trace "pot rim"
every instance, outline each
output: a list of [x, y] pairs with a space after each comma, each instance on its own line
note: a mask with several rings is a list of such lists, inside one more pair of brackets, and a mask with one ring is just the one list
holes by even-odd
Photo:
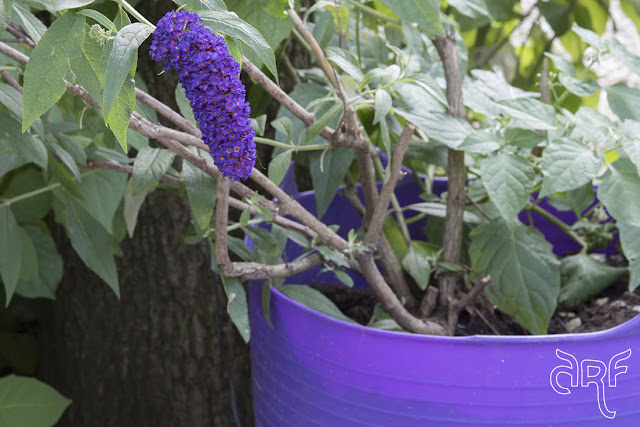
[[[575, 341], [590, 341], [628, 334], [640, 330], [640, 313], [631, 319], [621, 324], [608, 329], [593, 332], [538, 335], [486, 335], [452, 336], [423, 335], [409, 332], [385, 330], [348, 322], [326, 315], [300, 303], [280, 291], [275, 287], [271, 287], [271, 302], [291, 305], [306, 314], [324, 322], [328, 322], [341, 327], [346, 328], [358, 333], [390, 338], [396, 337], [400, 334], [404, 335], [406, 339], [421, 342], [437, 341], [444, 343], [510, 343], [514, 344], [533, 343], [549, 343], [568, 340]], [[284, 286], [307, 286], [302, 284], [292, 284]]]

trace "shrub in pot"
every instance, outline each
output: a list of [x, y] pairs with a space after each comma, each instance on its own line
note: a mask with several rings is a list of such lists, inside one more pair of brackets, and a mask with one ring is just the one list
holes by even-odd
[[[160, 180], [183, 187], [194, 214], [187, 242], [207, 240], [214, 248], [212, 268], [221, 273], [229, 301], [228, 310], [243, 337], [249, 338], [247, 301], [240, 278], [265, 281], [252, 289], [251, 314], [254, 328], [255, 396], [259, 424], [283, 424], [272, 397], [286, 407], [296, 394], [335, 392], [290, 412], [292, 422], [313, 410], [349, 417], [343, 423], [390, 424], [398, 412], [419, 421], [418, 406], [434, 416], [434, 422], [527, 422], [546, 405], [554, 418], [583, 423], [592, 415], [625, 420], [634, 415], [629, 404], [637, 387], [631, 371], [633, 322], [604, 334], [558, 337], [432, 338], [454, 333], [460, 312], [485, 297], [532, 334], [544, 334], [559, 301], [566, 306], [592, 297], [628, 272], [631, 291], [640, 283], [639, 115], [630, 106], [638, 93], [622, 83], [604, 88], [616, 122], [588, 106], [602, 90], [590, 70], [599, 59], [611, 54], [634, 68], [640, 60], [618, 42], [600, 38], [609, 11], [598, 6], [543, 4], [524, 12], [518, 2], [416, 2], [345, 0], [339, 3], [316, 2], [299, 15], [296, 3], [269, 2], [269, 18], [252, 20], [275, 46], [283, 39], [280, 29], [294, 29], [281, 51], [281, 68], [293, 85], [291, 93], [280, 88], [273, 49], [259, 31], [228, 10], [221, 0], [186, 1], [187, 10], [168, 14], [156, 27], [124, 0], [114, 21], [84, 2], [54, 4], [52, 12], [64, 11], [45, 34], [21, 8], [16, 15], [25, 28], [6, 24], [7, 7], [1, 7], [0, 24], [34, 49], [30, 57], [0, 41], [2, 57], [8, 57], [0, 99], [4, 136], [24, 135], [0, 140], [12, 156], [1, 164], [3, 176], [25, 165], [45, 172], [40, 188], [0, 204], [2, 242], [27, 242], [20, 251], [3, 244], [0, 270], [8, 300], [14, 292], [30, 293], [17, 280], [28, 278], [13, 254], [34, 255], [32, 239], [8, 206], [60, 186], [53, 208], [77, 246], [94, 248], [79, 254], [117, 293], [117, 278], [110, 248], [118, 234], [111, 227], [115, 211], [126, 190], [125, 217], [130, 231], [134, 230], [137, 207]], [[378, 316], [413, 334], [368, 329], [384, 342], [382, 349], [355, 348], [363, 328], [324, 318], [285, 299], [277, 290], [286, 278], [319, 266], [349, 287], [360, 274], [379, 300]], [[176, 92], [181, 115], [132, 86], [137, 47], [153, 32], [152, 56], [179, 74], [183, 89]], [[117, 189], [113, 211], [82, 206], [81, 199], [93, 193], [78, 187], [77, 164], [133, 174], [127, 190], [122, 179], [105, 184], [104, 190]], [[317, 208], [313, 213], [279, 186], [292, 158], [306, 173]], [[94, 140], [65, 123], [84, 116], [84, 104], [63, 98], [49, 115], [54, 128], [45, 128], [40, 117], [57, 103], [65, 89], [89, 105], [100, 132]], [[324, 218], [330, 204], [342, 183], [342, 195], [362, 219], [363, 224], [340, 229]], [[559, 253], [531, 223], [537, 214], [555, 225], [575, 243], [574, 253]], [[629, 267], [611, 267], [591, 254], [618, 237]], [[420, 201], [404, 207], [395, 187], [406, 180], [404, 166], [419, 176]], [[354, 392], [343, 387], [369, 369], [386, 383], [396, 375], [406, 381], [400, 388], [366, 381]], [[328, 301], [307, 288], [289, 288], [289, 294], [339, 316]], [[134, 111], [134, 97], [183, 130], [169, 129]], [[267, 175], [253, 167], [257, 154], [254, 141], [274, 147]], [[514, 48], [509, 39], [526, 17], [538, 16], [523, 45]], [[311, 67], [296, 69], [285, 53], [290, 45], [309, 51]], [[544, 19], [572, 57], [550, 52], [551, 41], [540, 31]], [[126, 152], [128, 128], [166, 148], [151, 148], [145, 138], [128, 138], [137, 151], [132, 168]], [[308, 336], [327, 353], [294, 346], [280, 337]], [[315, 374], [338, 371], [334, 363], [352, 362], [349, 376], [329, 380]], [[253, 119], [238, 76], [240, 68], [252, 83]], [[289, 368], [256, 358], [270, 348], [291, 363]], [[273, 371], [297, 380], [287, 389], [259, 374]], [[263, 114], [265, 94], [281, 105], [276, 118]], [[431, 188], [434, 177], [447, 175], [447, 192], [437, 195]], [[548, 206], [575, 213], [577, 221], [569, 226]], [[413, 350], [420, 341], [434, 348], [428, 360]], [[241, 229], [259, 250], [251, 252], [234, 231]], [[291, 260], [287, 241], [303, 249], [302, 255]], [[409, 232], [428, 214], [423, 236]], [[403, 372], [397, 375], [387, 370], [391, 355]], [[378, 159], [376, 147], [390, 156], [386, 166]], [[98, 231], [93, 239], [75, 231], [88, 228]], [[591, 46], [587, 66], [582, 63], [584, 47]], [[242, 213], [229, 221], [229, 206]], [[21, 151], [16, 139], [35, 149]], [[171, 169], [176, 153], [181, 172]], [[510, 373], [523, 370], [526, 375], [517, 380]], [[89, 31], [86, 18], [99, 22]], [[65, 49], [50, 49], [63, 39]], [[19, 82], [24, 65], [24, 95]], [[542, 391], [541, 372], [549, 378]], [[304, 370], [317, 362], [322, 370]], [[138, 21], [130, 25], [125, 10]], [[8, 183], [22, 172], [7, 175]], [[511, 346], [515, 353], [500, 357]], [[251, 227], [264, 222], [271, 228]]]

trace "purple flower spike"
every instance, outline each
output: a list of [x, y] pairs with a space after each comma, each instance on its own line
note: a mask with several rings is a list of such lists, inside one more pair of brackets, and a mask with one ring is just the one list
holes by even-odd
[[233, 180], [245, 179], [251, 174], [256, 158], [255, 133], [250, 123], [250, 106], [245, 100], [245, 89], [238, 77], [240, 67], [230, 54], [223, 38], [215, 35], [207, 28], [201, 25], [201, 19], [196, 13], [182, 10], [167, 13], [158, 23], [150, 50], [152, 59], [159, 61], [165, 59], [164, 70], [174, 69], [178, 72], [180, 81], [190, 102], [195, 118], [200, 125], [203, 141], [208, 145], [215, 164], [226, 177]]

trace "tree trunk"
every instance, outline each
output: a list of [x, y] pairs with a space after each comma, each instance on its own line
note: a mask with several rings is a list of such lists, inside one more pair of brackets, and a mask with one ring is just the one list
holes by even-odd
[[[189, 221], [188, 210], [183, 200], [168, 191], [155, 190], [142, 205], [134, 238], [124, 240], [121, 245], [124, 255], [117, 260], [122, 298], [119, 302], [103, 281], [85, 267], [71, 247], [63, 231], [58, 232], [57, 241], [65, 262], [64, 278], [57, 292], [57, 300], [48, 304], [43, 321], [40, 378], [73, 400], [58, 426], [172, 426], [234, 426], [228, 376], [222, 356], [223, 343], [235, 384], [242, 425], [251, 425], [250, 370], [248, 349], [226, 314], [226, 300], [220, 301], [222, 342], [216, 336], [216, 303], [213, 280], [210, 274], [208, 249], [204, 245], [188, 246], [183, 243], [184, 230]], [[219, 289], [219, 296], [224, 299], [224, 291]]]

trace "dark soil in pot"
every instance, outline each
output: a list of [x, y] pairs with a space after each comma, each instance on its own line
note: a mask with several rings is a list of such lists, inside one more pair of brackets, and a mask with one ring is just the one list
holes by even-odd
[[[640, 314], [640, 287], [632, 293], [628, 291], [628, 282], [626, 278], [611, 286], [596, 297], [584, 303], [570, 307], [559, 306], [549, 325], [549, 334], [581, 333], [605, 330], [621, 324]], [[455, 334], [459, 336], [476, 335], [528, 335], [528, 332], [515, 322], [506, 314], [498, 310], [482, 293], [474, 304], [461, 312]], [[350, 289], [340, 285], [326, 284], [314, 282], [312, 286], [333, 301], [343, 313], [363, 325], [367, 325], [373, 317], [376, 299], [372, 291], [368, 289]]]

